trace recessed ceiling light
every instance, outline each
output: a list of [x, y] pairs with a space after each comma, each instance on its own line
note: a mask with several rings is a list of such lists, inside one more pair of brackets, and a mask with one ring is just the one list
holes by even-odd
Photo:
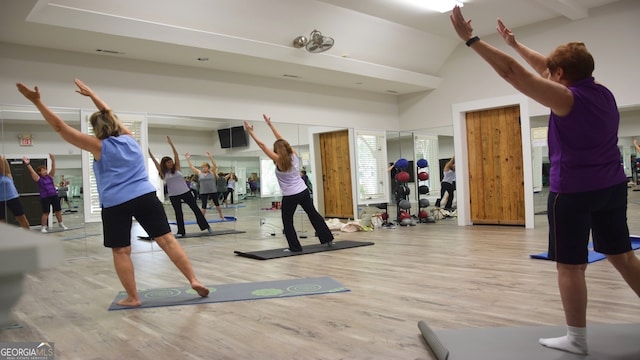
[[295, 78], [300, 78], [300, 76], [288, 74], [283, 74], [284, 77]]
[[386, 92], [393, 94], [398, 94], [398, 91], [392, 90], [386, 90]]
[[436, 11], [442, 13], [444, 13], [452, 10], [456, 5], [462, 7], [464, 5], [462, 1], [452, 0], [402, 0], [413, 5], [420, 8], [425, 9]]
[[207, 61], [210, 59], [207, 57], [198, 57], [197, 60], [200, 61]]

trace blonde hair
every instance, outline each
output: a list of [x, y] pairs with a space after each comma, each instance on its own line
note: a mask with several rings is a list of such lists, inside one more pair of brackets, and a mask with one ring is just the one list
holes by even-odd
[[11, 176], [10, 166], [7, 159], [3, 156], [0, 156], [0, 175], [7, 176]]
[[290, 170], [292, 166], [292, 162], [291, 155], [293, 154], [293, 150], [290, 144], [286, 140], [282, 139], [279, 139], [274, 142], [273, 151], [278, 155], [278, 159], [275, 162], [278, 169], [283, 172], [286, 172]]
[[209, 163], [208, 162], [204, 162], [201, 164], [201, 169], [202, 167], [206, 167], [210, 169], [211, 169], [211, 167]]
[[103, 109], [92, 114], [89, 120], [93, 128], [94, 133], [97, 138], [102, 140], [112, 136], [120, 136], [122, 133], [122, 127], [121, 123], [116, 115], [111, 110]]

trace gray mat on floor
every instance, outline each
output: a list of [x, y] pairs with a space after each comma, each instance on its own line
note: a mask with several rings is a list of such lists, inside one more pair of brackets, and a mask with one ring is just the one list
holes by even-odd
[[189, 305], [210, 303], [277, 298], [345, 292], [351, 291], [330, 277], [317, 277], [259, 282], [230, 284], [207, 286], [210, 291], [209, 297], [200, 297], [192, 288], [171, 288], [139, 290], [138, 293], [143, 305], [134, 308], [120, 306], [115, 303], [126, 297], [126, 293], [121, 291], [107, 310], [120, 310], [167, 306]]
[[451, 330], [440, 330], [434, 331], [428, 327], [424, 321], [419, 321], [418, 326], [429, 348], [438, 360], [478, 360], [482, 359], [501, 360], [628, 360], [640, 360], [640, 345], [638, 339], [640, 332], [640, 324], [588, 324], [587, 337], [589, 349], [589, 355], [578, 355], [544, 347], [538, 343], [538, 338], [562, 336], [566, 334], [566, 326], [545, 326], [478, 328]]
[[[229, 228], [228, 230], [215, 230], [210, 233], [206, 231], [195, 233], [187, 233], [185, 236], [179, 237], [176, 236], [177, 239], [191, 238], [196, 237], [207, 237], [223, 235], [234, 234], [238, 234], [245, 233], [245, 231], [234, 230]], [[154, 239], [147, 236], [137, 236], [137, 239], [150, 241]]]
[[346, 240], [348, 241], [334, 241], [333, 246], [329, 247], [327, 245], [319, 244], [309, 245], [303, 246], [303, 252], [289, 252], [283, 251], [288, 248], [282, 248], [267, 250], [248, 252], [235, 251], [233, 252], [239, 256], [261, 260], [265, 260], [286, 257], [301, 255], [320, 252], [339, 250], [356, 247], [374, 245], [374, 242], [364, 242], [352, 241]]

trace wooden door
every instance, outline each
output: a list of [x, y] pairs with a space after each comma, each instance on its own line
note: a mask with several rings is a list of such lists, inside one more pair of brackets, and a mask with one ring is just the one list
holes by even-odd
[[512, 106], [503, 108], [466, 113], [467, 142], [468, 141], [470, 214], [471, 221], [476, 224], [525, 225], [524, 174], [519, 106]]
[[321, 156], [325, 217], [350, 219], [354, 219], [353, 209], [352, 188], [350, 158], [348, 130], [320, 134], [319, 139]]

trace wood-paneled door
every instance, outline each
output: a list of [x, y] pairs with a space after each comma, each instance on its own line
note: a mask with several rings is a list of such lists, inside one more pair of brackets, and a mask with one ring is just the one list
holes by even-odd
[[345, 219], [354, 218], [353, 209], [352, 182], [351, 173], [349, 143], [349, 137], [348, 130], [332, 132], [319, 134], [319, 139], [321, 155], [325, 217], [330, 218], [343, 218]]
[[524, 171], [523, 166], [522, 143], [519, 105], [507, 107], [466, 113], [466, 123], [469, 169], [470, 218], [474, 224], [525, 225]]

